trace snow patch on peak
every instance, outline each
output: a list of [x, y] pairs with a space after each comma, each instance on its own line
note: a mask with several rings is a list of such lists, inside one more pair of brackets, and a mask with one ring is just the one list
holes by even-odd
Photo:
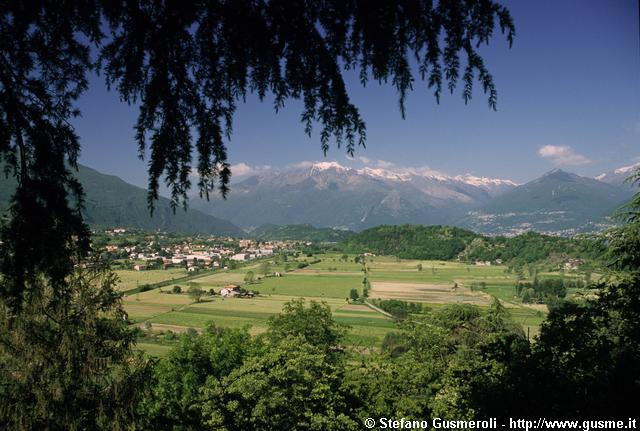
[[511, 180], [485, 177], [479, 177], [467, 173], [467, 174], [454, 176], [453, 179], [467, 184], [476, 186], [480, 187], [503, 186], [518, 186], [518, 184]]
[[631, 165], [625, 166], [620, 167], [601, 174], [594, 177], [597, 180], [607, 182], [622, 182], [626, 177], [631, 175], [636, 169], [640, 168], [640, 161]]
[[329, 162], [317, 162], [312, 164], [311, 169], [312, 172], [318, 172], [327, 170], [334, 169], [338, 171], [346, 171], [350, 169], [350, 168], [343, 166], [337, 162], [333, 161]]
[[635, 164], [618, 168], [614, 170], [614, 173], [619, 175], [620, 174], [626, 174], [634, 170], [639, 167], [640, 167], [640, 163], [635, 163]]
[[399, 181], [411, 181], [411, 174], [407, 172], [389, 170], [380, 168], [374, 168], [366, 167], [355, 171], [360, 175], [363, 175], [390, 180]]

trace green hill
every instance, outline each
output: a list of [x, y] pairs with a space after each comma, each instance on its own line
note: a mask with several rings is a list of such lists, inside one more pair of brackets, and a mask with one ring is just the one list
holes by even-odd
[[307, 241], [319, 243], [324, 242], [339, 242], [347, 239], [356, 233], [346, 230], [342, 230], [330, 228], [317, 228], [309, 224], [289, 225], [283, 225], [265, 224], [250, 232], [250, 236], [262, 241], [277, 240], [284, 240]]
[[600, 261], [604, 253], [604, 245], [590, 237], [579, 237], [571, 238], [545, 235], [533, 232], [529, 232], [513, 237], [487, 237], [464, 229], [446, 226], [398, 225], [386, 225], [369, 229], [355, 235], [339, 245], [345, 252], [360, 253], [370, 252], [381, 255], [391, 255], [407, 259], [436, 259], [447, 260], [460, 259], [464, 261], [494, 261], [499, 259], [506, 263], [522, 264], [543, 261], [551, 258], [560, 261], [569, 257], [585, 259], [591, 261]]
[[[83, 213], [86, 221], [91, 227], [113, 227], [117, 226], [140, 229], [149, 231], [156, 230], [189, 234], [206, 234], [240, 236], [246, 235], [242, 230], [228, 221], [208, 215], [194, 209], [190, 209], [186, 212], [180, 209], [173, 213], [168, 199], [161, 197], [156, 203], [153, 217], [150, 216], [147, 206], [147, 190], [130, 184], [115, 176], [103, 174], [93, 169], [80, 165], [76, 176], [83, 186], [85, 193], [85, 209]], [[0, 211], [4, 212], [8, 208], [10, 199], [16, 184], [14, 179], [2, 177], [0, 184]]]
[[481, 236], [465, 229], [447, 226], [427, 226], [406, 224], [404, 225], [383, 225], [365, 230], [355, 235], [343, 244], [345, 251], [358, 253], [369, 252], [377, 254], [393, 255], [400, 258], [417, 259], [437, 259], [448, 260], [456, 258], [474, 238]]

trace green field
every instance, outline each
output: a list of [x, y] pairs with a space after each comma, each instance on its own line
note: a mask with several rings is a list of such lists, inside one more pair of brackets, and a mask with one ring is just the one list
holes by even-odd
[[116, 270], [115, 273], [119, 276], [119, 281], [116, 289], [124, 291], [136, 288], [146, 284], [151, 284], [174, 279], [184, 277], [188, 274], [186, 269], [182, 268], [171, 268], [167, 269], [143, 271], [127, 270]]
[[[337, 322], [349, 326], [346, 344], [366, 352], [378, 349], [385, 334], [397, 328], [396, 322], [363, 304], [353, 304], [346, 301], [351, 289], [357, 289], [361, 295], [364, 273], [362, 264], [353, 262], [354, 255], [343, 261], [342, 255], [328, 254], [306, 258], [322, 260], [305, 268], [285, 271], [284, 265], [276, 265], [271, 261], [270, 272], [282, 272], [282, 277], [265, 277], [260, 272], [261, 262], [254, 262], [235, 270], [218, 270], [187, 281], [180, 280], [175, 283], [182, 288], [183, 294], [172, 294], [170, 286], [138, 293], [125, 297], [125, 306], [130, 318], [142, 326], [146, 322], [151, 323], [152, 331], [165, 331], [182, 332], [190, 328], [203, 328], [208, 322], [227, 327], [249, 327], [252, 335], [266, 331], [270, 317], [280, 312], [285, 302], [301, 297], [324, 302], [330, 306]], [[520, 304], [514, 297], [515, 275], [507, 273], [505, 266], [478, 266], [452, 262], [405, 260], [378, 256], [365, 258], [371, 285], [370, 298], [399, 299], [421, 302], [428, 307], [435, 308], [451, 303], [471, 303], [484, 307], [488, 306], [494, 296], [502, 300], [516, 322], [533, 336], [538, 333], [538, 329], [546, 314], [546, 306]], [[206, 290], [217, 290], [229, 283], [239, 284], [249, 290], [260, 292], [255, 298], [222, 298], [218, 296], [206, 296], [197, 304], [188, 295], [189, 286], [196, 285]], [[156, 282], [187, 275], [176, 270], [126, 273], [128, 285]], [[139, 347], [154, 355], [162, 355], [168, 346], [155, 345], [151, 342], [142, 342]], [[253, 271], [257, 280], [247, 285], [243, 279], [247, 271]], [[472, 283], [485, 282], [483, 290], [470, 290]], [[291, 268], [296, 268], [296, 262], [288, 262]]]

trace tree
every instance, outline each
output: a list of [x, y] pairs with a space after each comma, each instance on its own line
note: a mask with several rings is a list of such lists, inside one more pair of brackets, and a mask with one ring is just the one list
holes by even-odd
[[271, 267], [270, 263], [265, 261], [260, 264], [259, 269], [260, 273], [266, 276], [267, 275], [268, 275], [271, 269]]
[[200, 399], [200, 394], [208, 378], [220, 379], [241, 366], [247, 356], [250, 356], [255, 348], [255, 343], [246, 329], [236, 329], [220, 328], [210, 323], [203, 331], [202, 335], [194, 334], [185, 334], [181, 336], [178, 344], [158, 363], [153, 372], [153, 378], [150, 390], [140, 405], [141, 414], [143, 422], [141, 429], [177, 429], [196, 430], [203, 429], [203, 420], [199, 409], [195, 408]]
[[361, 429], [361, 423], [347, 402], [351, 398], [343, 384], [344, 366], [342, 362], [336, 362], [322, 347], [310, 344], [302, 337], [290, 337], [280, 340], [261, 355], [248, 362], [221, 379], [209, 378], [203, 389], [202, 413], [206, 428], [234, 430], [272, 430], [299, 429], [336, 431]]
[[350, 298], [352, 301], [356, 301], [359, 297], [357, 289], [351, 289], [350, 292]]
[[182, 293], [182, 290], [180, 286], [178, 285], [174, 285], [172, 288], [172, 293], [174, 294], [178, 294]]
[[247, 283], [253, 283], [255, 277], [253, 271], [249, 271], [245, 274], [244, 279], [244, 281]]
[[275, 342], [288, 337], [301, 337], [307, 343], [314, 346], [320, 346], [327, 350], [335, 348], [343, 338], [347, 329], [333, 319], [330, 307], [325, 303], [311, 301], [307, 307], [303, 298], [284, 303], [282, 313], [269, 319], [268, 338]]
[[151, 365], [134, 347], [136, 332], [128, 326], [127, 317], [121, 302], [121, 294], [114, 289], [117, 277], [96, 263], [88, 269], [80, 267], [67, 276], [64, 297], [44, 282], [29, 293], [29, 301], [22, 304], [21, 312], [14, 313], [6, 302], [0, 302], [0, 398], [0, 421], [6, 429], [20, 430], [43, 429], [126, 429], [136, 422], [136, 405], [143, 395]]
[[[551, 310], [546, 322], [542, 325], [538, 342], [534, 344], [537, 390], [551, 394], [537, 400], [541, 409], [552, 412], [561, 410], [565, 416], [570, 417], [628, 417], [636, 410], [634, 400], [640, 397], [640, 285], [640, 260], [638, 252], [640, 248], [640, 194], [637, 193], [632, 200], [618, 215], [621, 225], [608, 231], [603, 238], [607, 245], [607, 273], [593, 285], [598, 294], [577, 303], [565, 300]], [[635, 184], [640, 180], [640, 169], [629, 180]]]
[[201, 299], [205, 292], [198, 284], [194, 283], [190, 283], [188, 293], [191, 298], [196, 302], [200, 302]]

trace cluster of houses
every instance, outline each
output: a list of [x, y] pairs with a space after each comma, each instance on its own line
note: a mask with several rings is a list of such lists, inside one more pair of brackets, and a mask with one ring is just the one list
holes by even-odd
[[[254, 240], [242, 239], [236, 242], [231, 237], [220, 240], [212, 239], [210, 245], [194, 244], [186, 241], [182, 244], [161, 246], [153, 241], [142, 241], [136, 245], [120, 246], [113, 244], [108, 244], [103, 248], [107, 252], [138, 261], [133, 267], [134, 270], [141, 271], [153, 268], [157, 268], [186, 267], [188, 271], [196, 271], [201, 268], [217, 268], [221, 266], [224, 260], [243, 262], [259, 258], [272, 256], [277, 249], [286, 247], [286, 244], [279, 244], [275, 242], [259, 242]], [[112, 235], [126, 232], [125, 229], [117, 228], [106, 232]]]

